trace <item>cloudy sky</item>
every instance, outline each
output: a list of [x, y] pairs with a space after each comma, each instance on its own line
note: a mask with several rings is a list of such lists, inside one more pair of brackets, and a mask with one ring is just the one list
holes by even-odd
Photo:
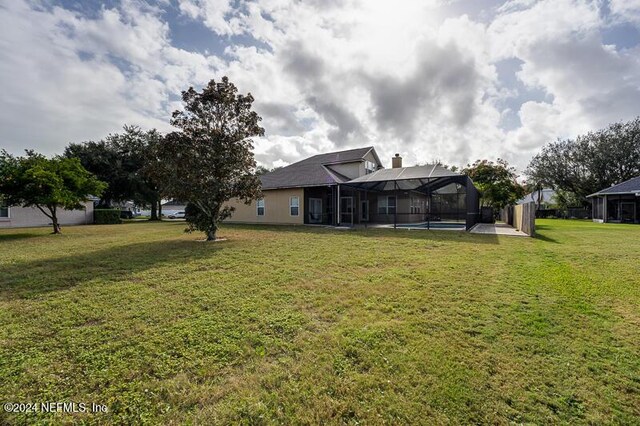
[[373, 145], [385, 162], [397, 151], [405, 157], [405, 164], [435, 160], [462, 165], [479, 158], [505, 158], [522, 169], [542, 145], [559, 137], [568, 137], [640, 114], [640, 0], [578, 1], [565, 0], [500, 2], [491, 0], [183, 0], [43, 1], [5, 0], [0, 3], [0, 147], [16, 154], [29, 147], [48, 154], [60, 153], [67, 143], [101, 138], [129, 123], [167, 131], [170, 112], [180, 107], [179, 93], [192, 85], [197, 88], [226, 74], [242, 92], [252, 92], [267, 135], [256, 142], [257, 161], [266, 166], [283, 165], [320, 152]]

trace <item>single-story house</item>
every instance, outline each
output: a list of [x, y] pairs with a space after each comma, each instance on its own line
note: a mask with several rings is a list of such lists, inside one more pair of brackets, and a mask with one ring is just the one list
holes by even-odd
[[163, 215], [167, 215], [176, 213], [180, 211], [185, 211], [186, 207], [186, 203], [182, 201], [175, 200], [171, 200], [161, 204], [162, 209], [162, 213]]
[[545, 188], [540, 191], [534, 191], [531, 193], [526, 195], [515, 203], [519, 205], [533, 202], [535, 203], [537, 209], [544, 210], [551, 209], [555, 202], [554, 198], [556, 194], [555, 190], [549, 188]]
[[598, 222], [631, 223], [640, 223], [640, 176], [639, 176], [589, 195], [587, 198], [591, 199], [593, 215], [593, 221]]
[[468, 229], [479, 220], [479, 195], [471, 180], [465, 176], [435, 164], [411, 167], [402, 167], [402, 158], [397, 154], [392, 160], [392, 169], [385, 169], [373, 146], [317, 155], [260, 176], [263, 198], [248, 205], [239, 200], [233, 200], [228, 203], [236, 209], [227, 222], [278, 224], [298, 224], [348, 226], [369, 224], [382, 225], [428, 227], [434, 222]]
[[[36, 227], [52, 225], [51, 220], [35, 207], [8, 206], [0, 203], [0, 228]], [[85, 209], [81, 210], [67, 210], [61, 209], [57, 211], [58, 220], [61, 226], [78, 225], [92, 224], [94, 220], [93, 214], [94, 208], [94, 200], [90, 200], [83, 203]]]

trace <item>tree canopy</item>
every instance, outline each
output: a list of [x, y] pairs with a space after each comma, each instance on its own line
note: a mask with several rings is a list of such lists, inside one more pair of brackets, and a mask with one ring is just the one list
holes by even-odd
[[89, 195], [99, 196], [106, 187], [106, 183], [100, 181], [83, 167], [78, 159], [57, 156], [49, 159], [32, 151], [27, 151], [25, 157], [15, 157], [3, 150], [0, 154], [0, 193], [7, 205], [18, 205], [37, 208], [52, 221], [53, 231], [56, 235], [61, 232], [57, 216], [58, 209], [76, 210], [85, 208], [82, 203], [88, 200]]
[[551, 143], [544, 147], [541, 152], [532, 159], [525, 173], [530, 181], [537, 182], [555, 189], [575, 194], [582, 202], [586, 204], [586, 196], [602, 189], [640, 175], [640, 117], [628, 122], [615, 123], [604, 129], [579, 136], [575, 139], [560, 140]]
[[154, 148], [154, 158], [157, 160], [151, 168], [151, 174], [161, 185], [167, 197], [189, 201], [186, 211], [187, 231], [199, 230], [206, 233], [208, 240], [215, 240], [219, 222], [230, 216], [235, 208], [223, 204], [234, 197], [248, 203], [260, 196], [260, 182], [255, 172], [256, 164], [254, 159], [252, 137], [264, 135], [264, 129], [258, 125], [261, 119], [252, 108], [253, 98], [250, 94], [242, 95], [226, 76], [219, 82], [211, 81], [199, 92], [192, 88], [181, 93], [185, 109], [173, 112], [171, 124], [181, 130], [166, 135]]
[[131, 200], [140, 205], [150, 205], [152, 209], [152, 219], [158, 218], [156, 212], [161, 199], [158, 187], [145, 171], [154, 160], [151, 156], [152, 148], [162, 136], [154, 129], [145, 132], [137, 126], [129, 126], [125, 125], [123, 133], [110, 134], [103, 140], [95, 142], [91, 141], [83, 143], [72, 143], [65, 149], [64, 156], [71, 158], [78, 158], [85, 168], [107, 183], [108, 187], [104, 192], [101, 200], [101, 204], [108, 206], [113, 202], [119, 202]]
[[502, 159], [498, 159], [495, 163], [488, 160], [478, 160], [472, 164], [463, 169], [462, 173], [470, 177], [480, 192], [483, 205], [499, 209], [514, 203], [525, 195], [525, 188], [517, 182], [518, 175], [513, 167], [509, 166], [508, 162]]

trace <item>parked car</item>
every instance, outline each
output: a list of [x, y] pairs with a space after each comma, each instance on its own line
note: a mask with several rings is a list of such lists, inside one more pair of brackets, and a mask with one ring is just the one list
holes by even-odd
[[184, 219], [185, 217], [185, 212], [183, 211], [179, 211], [168, 215], [168, 218], [171, 219]]

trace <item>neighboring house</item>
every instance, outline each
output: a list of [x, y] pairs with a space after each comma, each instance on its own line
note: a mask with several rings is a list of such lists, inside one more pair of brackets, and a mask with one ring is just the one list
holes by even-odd
[[116, 202], [112, 204], [112, 208], [116, 208], [121, 210], [130, 212], [134, 215], [139, 215], [141, 211], [141, 209], [136, 204], [134, 201], [128, 200], [129, 201], [117, 202]]
[[166, 215], [173, 214], [179, 212], [184, 212], [186, 207], [186, 203], [181, 201], [173, 200], [171, 200], [164, 203], [162, 203], [162, 214], [166, 216]]
[[556, 194], [554, 190], [549, 188], [545, 188], [540, 191], [535, 191], [531, 193], [526, 195], [515, 203], [519, 205], [527, 203], [534, 202], [537, 210], [543, 210], [552, 209], [555, 202], [554, 198]]
[[[45, 226], [51, 226], [51, 220], [35, 207], [8, 206], [0, 204], [0, 228], [36, 227]], [[92, 224], [94, 220], [93, 215], [94, 205], [94, 201], [91, 200], [84, 203], [84, 210], [66, 210], [60, 209], [57, 213], [58, 219], [61, 226]]]
[[390, 224], [397, 225], [425, 223], [429, 221], [457, 222], [468, 229], [478, 220], [478, 192], [469, 178], [436, 165], [402, 167], [402, 158], [397, 154], [392, 160], [393, 169], [385, 169], [373, 147], [368, 147], [317, 155], [260, 176], [264, 197], [248, 205], [238, 200], [233, 200], [228, 203], [236, 209], [229, 222], [277, 224], [316, 224], [348, 226], [366, 224]]
[[597, 222], [636, 223], [640, 223], [640, 176], [602, 190], [588, 196], [592, 203], [593, 220]]

